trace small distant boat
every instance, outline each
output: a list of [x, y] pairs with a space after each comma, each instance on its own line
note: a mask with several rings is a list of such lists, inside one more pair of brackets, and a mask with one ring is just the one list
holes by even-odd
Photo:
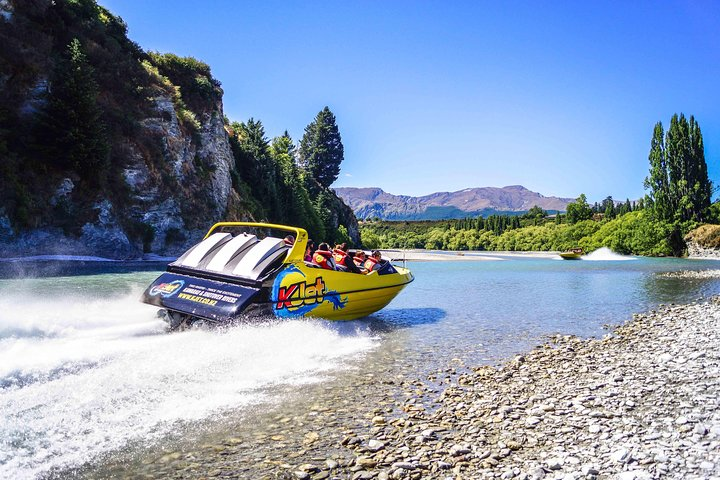
[[584, 253], [582, 248], [574, 248], [567, 251], [559, 253], [560, 257], [566, 260], [576, 260], [580, 259], [583, 254]]

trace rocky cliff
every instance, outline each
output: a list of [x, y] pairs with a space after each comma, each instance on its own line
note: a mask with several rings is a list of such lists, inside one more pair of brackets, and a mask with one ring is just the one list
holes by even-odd
[[[248, 198], [231, 145], [223, 112], [221, 83], [212, 77], [208, 66], [194, 59], [145, 52], [127, 37], [125, 23], [91, 0], [79, 0], [72, 2], [0, 0], [0, 137], [0, 258], [39, 255], [88, 255], [119, 259], [139, 258], [145, 254], [176, 255], [200, 239], [212, 224], [221, 220], [254, 220], [253, 207], [263, 200]], [[100, 132], [94, 140], [107, 155], [89, 166], [62, 158], [64, 152], [47, 148], [54, 141], [50, 109], [60, 89], [63, 62], [75, 61], [74, 68], [87, 68], [88, 83], [79, 99], [99, 111]], [[351, 210], [338, 201], [329, 214], [346, 227], [352, 239], [359, 243], [358, 224]], [[68, 50], [73, 41], [83, 49]]]

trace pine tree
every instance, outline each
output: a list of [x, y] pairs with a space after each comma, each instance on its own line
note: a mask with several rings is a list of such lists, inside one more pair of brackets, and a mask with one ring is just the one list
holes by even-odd
[[81, 48], [80, 41], [76, 38], [69, 43], [64, 56], [60, 58], [54, 70], [50, 86], [47, 106], [41, 117], [39, 134], [47, 146], [45, 150], [49, 163], [61, 168], [74, 170], [84, 179], [96, 185], [103, 185], [108, 176], [109, 158], [109, 146], [102, 117], [102, 112], [97, 102], [98, 86], [94, 78], [94, 72]]
[[327, 106], [318, 113], [314, 121], [307, 126], [300, 145], [299, 153], [300, 163], [304, 170], [324, 188], [328, 188], [338, 177], [340, 170], [340, 165], [344, 158], [344, 149], [334, 115]]
[[261, 121], [250, 118], [246, 123], [233, 123], [232, 128], [235, 134], [235, 149], [236, 170], [251, 189], [254, 197], [261, 200], [263, 210], [260, 214], [273, 221], [279, 221], [283, 207], [278, 194], [278, 174], [276, 166], [270, 157], [268, 141]]
[[295, 162], [296, 148], [289, 134], [286, 130], [283, 135], [274, 139], [269, 147], [270, 155], [276, 163], [281, 180], [280, 195], [282, 199], [281, 203], [287, 206], [280, 220], [285, 223], [301, 226], [307, 230], [311, 238], [324, 238], [324, 228], [307, 191], [300, 171]]

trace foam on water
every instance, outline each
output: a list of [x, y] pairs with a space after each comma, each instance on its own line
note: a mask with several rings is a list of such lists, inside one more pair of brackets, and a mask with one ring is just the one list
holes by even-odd
[[345, 358], [354, 358], [374, 347], [375, 340], [366, 334], [341, 332], [324, 322], [302, 321], [235, 327], [222, 330], [198, 330], [172, 334], [164, 333], [164, 323], [156, 317], [156, 309], [138, 302], [139, 291], [117, 298], [88, 299], [13, 295], [0, 297], [0, 434], [0, 478], [35, 478], [52, 469], [79, 465], [102, 453], [121, 448], [132, 440], [150, 441], [168, 434], [177, 422], [204, 419], [231, 409], [241, 408], [264, 400], [264, 389], [273, 385], [294, 385], [321, 380], [323, 373], [343, 366]]
[[593, 261], [621, 261], [636, 260], [636, 258], [631, 256], [627, 256], [615, 253], [610, 249], [606, 247], [602, 247], [586, 255], [582, 256], [582, 260]]

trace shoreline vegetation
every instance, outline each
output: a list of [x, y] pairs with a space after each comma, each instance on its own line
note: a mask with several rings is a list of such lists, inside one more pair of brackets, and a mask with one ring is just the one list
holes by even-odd
[[648, 479], [655, 478], [707, 478], [720, 475], [717, 453], [720, 439], [720, 296], [685, 305], [664, 305], [638, 315], [600, 339], [581, 339], [573, 336], [553, 335], [543, 344], [500, 365], [465, 367], [457, 359], [449, 360], [447, 367], [422, 378], [403, 377], [377, 378], [371, 373], [332, 405], [317, 404], [288, 416], [278, 415], [272, 431], [256, 432], [249, 438], [229, 437], [219, 444], [204, 446], [196, 452], [166, 452], [162, 457], [143, 460], [140, 474], [177, 478], [205, 476], [231, 476], [243, 478], [350, 479], [501, 478], [505, 479], [590, 478]]
[[[540, 218], [505, 225], [498, 221], [501, 227], [487, 225], [489, 219], [474, 219], [439, 221], [366, 221], [359, 224], [364, 247], [371, 249], [384, 249], [453, 251], [516, 252], [558, 252], [580, 247], [589, 253], [605, 246], [617, 254], [649, 256], [681, 256], [687, 252], [695, 254], [694, 245], [712, 249], [719, 245], [720, 226], [709, 224], [702, 225], [691, 221], [680, 224], [654, 219], [650, 211], [636, 210], [611, 219], [600, 217], [583, 220], [572, 224], [558, 223], [550, 218]], [[716, 208], [712, 208], [713, 217], [716, 213]]]

